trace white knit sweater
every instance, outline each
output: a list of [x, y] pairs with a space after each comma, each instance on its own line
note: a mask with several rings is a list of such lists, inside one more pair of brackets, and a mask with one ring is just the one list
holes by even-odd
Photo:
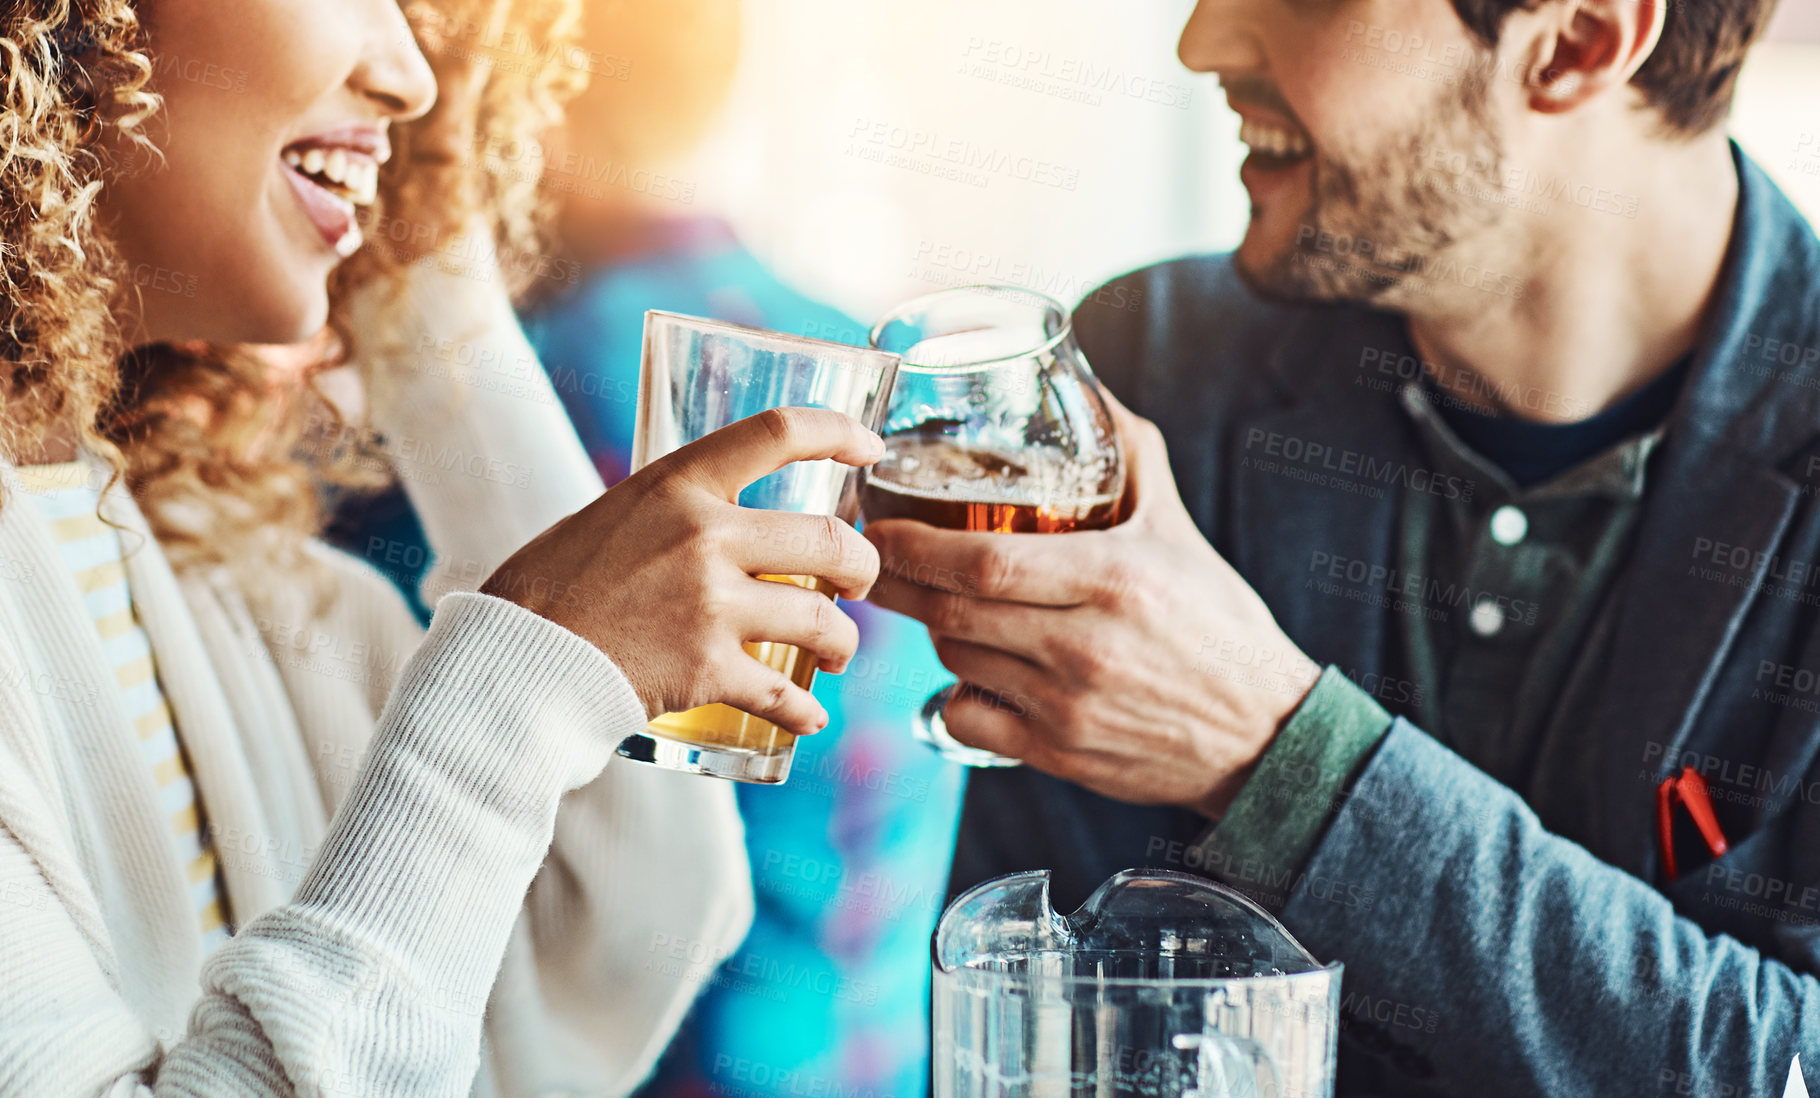
[[[621, 762], [604, 770], [618, 741], [645, 723], [633, 689], [606, 656], [574, 635], [506, 601], [459, 591], [442, 600], [426, 637], [385, 579], [356, 560], [316, 546], [340, 596], [320, 615], [306, 587], [283, 575], [243, 590], [222, 570], [174, 575], [127, 494], [111, 491], [106, 506], [125, 530], [128, 578], [214, 834], [237, 933], [204, 967], [182, 866], [92, 622], [12, 468], [0, 465], [7, 501], [0, 509], [0, 1098], [147, 1098], [623, 1095], [644, 1077], [714, 963], [743, 937], [752, 909], [741, 830], [729, 785]], [[521, 543], [598, 495], [601, 485], [535, 363], [500, 292], [485, 280], [420, 270], [404, 303], [417, 324], [399, 348], [402, 383], [376, 398], [374, 420], [394, 438], [416, 441], [405, 481], [453, 587], [476, 584]], [[436, 348], [485, 365], [461, 379]]]

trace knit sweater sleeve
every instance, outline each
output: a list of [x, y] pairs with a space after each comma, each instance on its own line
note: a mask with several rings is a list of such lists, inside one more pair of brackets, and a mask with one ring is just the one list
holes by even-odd
[[[565, 795], [594, 784], [620, 738], [644, 724], [643, 706], [611, 660], [585, 640], [515, 605], [483, 594], [458, 594], [445, 599], [379, 719], [370, 749], [297, 893], [247, 924], [206, 962], [200, 998], [181, 1032], [148, 1029], [128, 1004], [132, 990], [119, 984], [148, 966], [116, 966], [109, 959], [133, 943], [99, 914], [124, 898], [87, 877], [72, 858], [38, 856], [76, 845], [48, 760], [28, 705], [0, 712], [0, 1016], [0, 1094], [12, 1098], [342, 1098], [353, 1095], [465, 1096], [479, 1072], [486, 1008], [515, 929], [529, 924], [525, 898], [545, 861]], [[590, 832], [618, 849], [588, 868], [615, 874], [616, 893], [592, 918], [569, 908], [572, 942], [630, 948], [594, 923], [621, 927], [624, 939], [652, 935], [650, 915], [675, 908], [666, 872], [649, 858], [675, 855], [660, 844], [646, 856], [632, 840], [650, 805], [634, 801], [620, 833]], [[657, 1043], [689, 981], [625, 984], [616, 1018], [646, 1043]], [[642, 1049], [609, 1049], [629, 1071]], [[595, 969], [634, 966], [642, 954]], [[679, 934], [704, 924], [682, 919]]]
[[[564, 799], [548, 864], [534, 882], [497, 996], [513, 996], [515, 1012], [498, 1011], [488, 1033], [496, 1073], [514, 1093], [575, 1089], [578, 1077], [607, 1094], [628, 1093], [648, 1073], [700, 988], [745, 936], [754, 910], [741, 821], [729, 783], [620, 763]], [[467, 264], [457, 272], [422, 263], [406, 273], [399, 293], [386, 299], [371, 293], [352, 303], [368, 362], [370, 416], [428, 537], [436, 562], [423, 580], [424, 601], [477, 587], [523, 544], [601, 495], [603, 485], [501, 289], [503, 282], [486, 264]], [[561, 577], [506, 576], [505, 587], [561, 582]], [[538, 1035], [514, 1032], [512, 1017]]]
[[[445, 599], [382, 715], [370, 753], [296, 897], [246, 926], [210, 959], [188, 1037], [172, 1045], [156, 1075], [139, 1092], [162, 1098], [364, 1094], [465, 1095], [478, 1069], [484, 1007], [525, 896], [554, 834], [560, 797], [595, 780], [621, 737], [643, 725], [643, 710], [629, 684], [604, 654], [572, 634], [510, 603], [474, 593]], [[640, 882], [621, 880], [629, 895], [639, 894]]]

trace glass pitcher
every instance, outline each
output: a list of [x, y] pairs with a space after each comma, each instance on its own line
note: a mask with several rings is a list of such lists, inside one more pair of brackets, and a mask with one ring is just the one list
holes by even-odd
[[1266, 911], [1230, 887], [1172, 871], [1132, 869], [1114, 875], [1074, 914], [1062, 917], [1050, 906], [1047, 871], [1012, 874], [975, 887], [950, 904], [933, 937], [933, 1098], [1332, 1098], [1342, 965], [1321, 965]]

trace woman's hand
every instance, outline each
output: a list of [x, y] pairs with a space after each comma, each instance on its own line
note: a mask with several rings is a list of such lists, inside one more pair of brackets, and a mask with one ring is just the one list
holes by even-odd
[[811, 694], [742, 651], [747, 642], [774, 641], [799, 646], [814, 654], [822, 671], [842, 672], [858, 646], [858, 627], [830, 598], [802, 587], [755, 578], [761, 575], [813, 576], [825, 580], [842, 598], [864, 599], [878, 574], [878, 552], [851, 527], [835, 518], [741, 508], [735, 501], [743, 487], [795, 461], [831, 459], [853, 466], [871, 465], [884, 455], [883, 441], [852, 418], [835, 412], [785, 407], [747, 418], [654, 462], [524, 546], [481, 586], [481, 591], [516, 603], [580, 635], [607, 654], [627, 676], [651, 717], [712, 702], [723, 702], [800, 735], [824, 728], [829, 717]]

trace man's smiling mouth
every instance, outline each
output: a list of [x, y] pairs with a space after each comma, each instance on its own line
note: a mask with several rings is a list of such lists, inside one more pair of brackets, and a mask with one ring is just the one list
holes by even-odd
[[1270, 166], [1285, 166], [1309, 157], [1313, 150], [1312, 142], [1304, 132], [1297, 128], [1253, 118], [1243, 118], [1240, 131], [1240, 140], [1257, 156], [1278, 163]]
[[1230, 108], [1241, 117], [1240, 140], [1252, 151], [1248, 163], [1255, 170], [1271, 171], [1287, 168], [1311, 157], [1314, 151], [1313, 139], [1295, 119], [1294, 112], [1281, 91], [1274, 82], [1260, 76], [1235, 74], [1221, 77], [1221, 82]]

